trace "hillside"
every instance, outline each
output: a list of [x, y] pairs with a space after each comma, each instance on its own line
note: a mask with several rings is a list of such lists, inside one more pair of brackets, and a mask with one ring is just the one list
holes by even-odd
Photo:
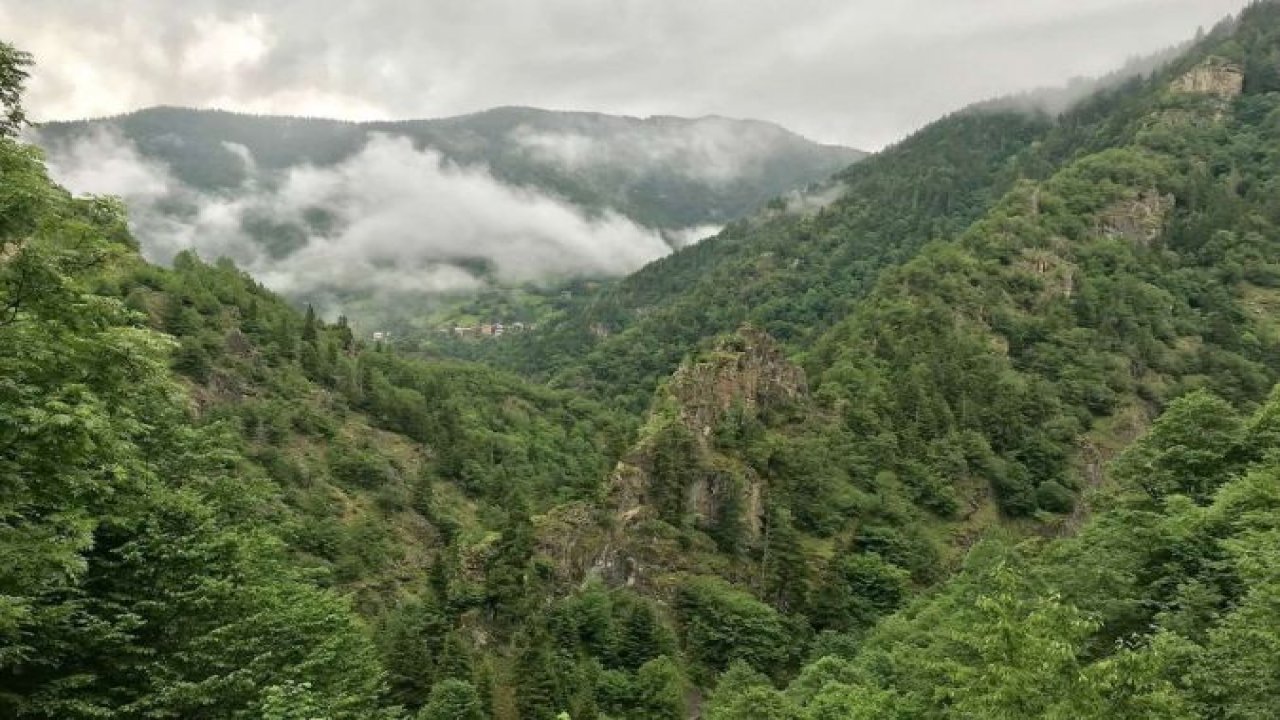
[[619, 276], [752, 212], [772, 198], [822, 180], [863, 156], [857, 151], [813, 143], [772, 124], [723, 118], [626, 117], [509, 107], [438, 120], [358, 123], [160, 107], [106, 119], [43, 124], [33, 138], [47, 150], [56, 176], [81, 191], [123, 193], [132, 210], [131, 223], [148, 257], [165, 262], [182, 249], [195, 249], [211, 260], [227, 255], [290, 297], [372, 314], [397, 293], [426, 308], [440, 295], [468, 295], [487, 286], [556, 281], [580, 275]]
[[105, 129], [117, 130], [147, 157], [165, 163], [180, 181], [203, 191], [232, 191], [244, 184], [249, 170], [228, 143], [246, 148], [259, 169], [281, 173], [301, 165], [332, 166], [357, 154], [374, 134], [409, 137], [417, 149], [432, 148], [457, 165], [487, 167], [499, 180], [561, 197], [594, 212], [612, 208], [648, 227], [671, 230], [723, 223], [746, 215], [773, 197], [818, 181], [860, 159], [864, 154], [848, 148], [819, 145], [766, 122], [713, 117], [695, 119], [659, 116], [643, 118], [510, 107], [443, 119], [352, 123], [321, 119], [260, 116], [160, 106], [113, 118], [41, 124], [40, 140], [55, 157], [66, 142]]
[[259, 170], [282, 173], [302, 165], [333, 166], [355, 155], [377, 134], [410, 138], [417, 149], [431, 148], [457, 165], [486, 167], [502, 181], [563, 198], [592, 212], [611, 208], [650, 228], [673, 230], [720, 224], [745, 216], [772, 198], [821, 180], [865, 156], [853, 149], [815, 144], [780, 127], [765, 122], [717, 117], [687, 118], [661, 116], [643, 118], [510, 107], [442, 119], [354, 123], [314, 118], [257, 116], [218, 111], [159, 107], [110, 118], [41, 124], [39, 140], [55, 158], [73, 139], [104, 130], [116, 131], [136, 145], [144, 157], [164, 163], [179, 181], [203, 191], [234, 191], [244, 184], [252, 170], [229, 144], [245, 147]]
[[[543, 331], [491, 350], [486, 360], [567, 387], [625, 401], [632, 410], [643, 409], [654, 386], [705, 340], [750, 321], [797, 352], [810, 350], [873, 289], [880, 272], [908, 261], [930, 242], [957, 237], [1022, 181], [1045, 181], [1070, 161], [1108, 148], [1123, 147], [1150, 130], [1143, 125], [1182, 114], [1180, 110], [1155, 108], [1156, 94], [1204, 57], [1204, 45], [1193, 47], [1158, 72], [1129, 79], [1093, 95], [1054, 118], [1037, 111], [1012, 110], [1007, 100], [983, 103], [933, 123], [911, 137], [840, 173], [838, 183], [811, 202], [777, 203], [763, 213], [729, 225], [721, 235], [653, 263], [595, 294], [547, 324]], [[1256, 62], [1245, 89], [1257, 95], [1273, 81], [1266, 60]]]
[[0, 709], [24, 717], [287, 717], [304, 707], [337, 719], [395, 716], [394, 702], [421, 705], [437, 671], [406, 643], [427, 640], [414, 622], [453, 630], [428, 642], [455, 650], [440, 679], [469, 668], [478, 638], [496, 631], [495, 608], [512, 615], [530, 550], [518, 543], [533, 514], [556, 504], [592, 498], [626, 436], [626, 421], [589, 402], [475, 366], [415, 364], [358, 342], [344, 320], [329, 325], [301, 314], [226, 261], [213, 266], [185, 253], [168, 270], [144, 262], [125, 225], [122, 206], [112, 199], [76, 199], [49, 182], [35, 150], [3, 137], [0, 146], [7, 209], [0, 281], [5, 304], [0, 355], [0, 465], [6, 477], [0, 552], [6, 558], [0, 619]]
[[644, 408], [649, 390], [701, 341], [750, 321], [789, 345], [817, 337], [869, 290], [881, 268], [904, 261], [932, 238], [961, 231], [1001, 195], [1021, 173], [1019, 152], [1051, 129], [1049, 118], [1019, 113], [965, 112], [931, 125], [905, 142], [877, 154], [842, 173], [838, 183], [812, 202], [778, 203], [758, 216], [729, 225], [720, 235], [651, 264], [547, 325], [541, 333], [505, 344], [495, 361], [529, 374], [605, 396], [625, 398], [632, 410]]
[[[348, 319], [300, 312], [234, 263], [179, 251], [168, 268], [146, 262], [117, 199], [75, 196], [53, 183], [39, 152], [0, 128], [0, 476], [0, 640], [0, 715], [39, 718], [213, 718], [438, 720], [952, 718], [1269, 718], [1277, 716], [1280, 398], [1280, 2], [1260, 2], [1200, 38], [1158, 70], [1102, 91], [1054, 117], [989, 102], [945, 117], [885, 151], [618, 281], [554, 301], [554, 322], [473, 352], [491, 365], [416, 357], [359, 337]], [[0, 79], [17, 98], [24, 57], [0, 43]]]

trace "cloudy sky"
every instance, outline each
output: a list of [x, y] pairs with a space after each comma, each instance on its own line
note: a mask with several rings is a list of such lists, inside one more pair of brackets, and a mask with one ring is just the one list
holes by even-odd
[[45, 120], [89, 117], [163, 104], [361, 119], [397, 119], [458, 114], [500, 105], [525, 105], [629, 114], [724, 115], [772, 120], [815, 139], [873, 150], [962, 105], [987, 97], [1105, 73], [1131, 57], [1172, 45], [1244, 6], [1244, 0], [278, 0], [0, 0], [0, 36], [34, 53], [39, 64], [26, 101], [33, 116]]

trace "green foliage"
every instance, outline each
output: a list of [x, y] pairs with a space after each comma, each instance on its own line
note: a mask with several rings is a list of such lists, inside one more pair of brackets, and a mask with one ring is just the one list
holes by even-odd
[[907, 598], [909, 583], [909, 572], [885, 561], [877, 554], [838, 555], [830, 561], [814, 601], [813, 618], [818, 627], [845, 632], [870, 628], [881, 616], [891, 613]]
[[437, 660], [442, 654], [442, 641], [449, 628], [448, 619], [435, 604], [416, 598], [403, 601], [384, 615], [377, 630], [377, 639], [387, 672], [392, 697], [398, 702], [408, 705], [421, 705], [427, 701], [436, 676], [435, 669]]
[[[748, 321], [787, 343], [811, 342], [870, 290], [880, 269], [909, 257], [932, 238], [961, 229], [978, 217], [1017, 176], [1009, 160], [1049, 127], [1048, 119], [1020, 113], [973, 113], [960, 113], [933, 125], [908, 141], [857, 164], [841, 173], [840, 199], [815, 212], [765, 212], [751, 220], [730, 224], [721, 235], [672, 254], [583, 302], [578, 310], [545, 323], [538, 333], [508, 345], [493, 359], [539, 376], [553, 376], [560, 385], [583, 388], [597, 397], [616, 399], [634, 411], [640, 411], [655, 385], [704, 339], [724, 334]], [[608, 329], [604, 338], [592, 329]]]
[[[481, 365], [426, 360], [360, 344], [348, 323], [297, 311], [226, 262], [210, 264], [187, 252], [163, 270], [140, 260], [117, 201], [71, 197], [49, 182], [37, 152], [0, 137], [0, 714], [18, 717], [284, 718], [686, 717], [690, 697], [714, 687], [702, 711], [707, 718], [1264, 718], [1278, 715], [1280, 624], [1280, 324], [1280, 246], [1280, 101], [1271, 72], [1280, 25], [1275, 3], [1258, 3], [1168, 68], [1102, 93], [1055, 119], [982, 108], [951, 116], [842, 175], [844, 194], [826, 208], [798, 210], [783, 202], [625, 280], [556, 305], [547, 328], [504, 344], [488, 358], [554, 380], [557, 390]], [[1229, 102], [1175, 91], [1169, 83], [1212, 53], [1246, 68], [1246, 95]], [[704, 388], [678, 384], [718, 361], [725, 370]], [[756, 330], [724, 335], [749, 319], [783, 341], [775, 351]], [[637, 409], [658, 389], [653, 414], [636, 439]], [[635, 475], [607, 485], [620, 458]], [[665, 386], [661, 380], [686, 357], [690, 367]], [[0, 45], [0, 68], [24, 61]]]
[[455, 679], [447, 679], [433, 686], [428, 703], [415, 716], [415, 720], [483, 720], [486, 716], [475, 688], [468, 682]]
[[19, 50], [7, 43], [0, 43], [0, 105], [5, 113], [0, 121], [0, 137], [10, 138], [15, 136], [27, 122], [21, 100], [22, 94], [32, 61], [30, 54]]
[[369, 717], [379, 705], [383, 675], [376, 656], [349, 606], [332, 593], [313, 587], [289, 561], [278, 540], [265, 531], [260, 508], [271, 501], [270, 489], [254, 473], [238, 474], [245, 464], [222, 427], [195, 425], [179, 388], [167, 374], [169, 340], [149, 330], [118, 300], [89, 292], [89, 279], [130, 255], [117, 205], [92, 199], [75, 201], [49, 183], [33, 154], [7, 139], [0, 139], [0, 158], [15, 211], [4, 229], [0, 289], [8, 310], [0, 325], [0, 471], [8, 479], [0, 493], [0, 660], [0, 706], [6, 715], [62, 718], [101, 717], [108, 711], [150, 717], [187, 717], [216, 708], [221, 717], [258, 717], [276, 712], [291, 686], [335, 718]]
[[[1267, 717], [1276, 712], [1274, 658], [1280, 622], [1274, 601], [1280, 558], [1280, 477], [1272, 447], [1257, 447], [1251, 466], [1229, 453], [1238, 447], [1238, 434], [1223, 431], [1224, 416], [1239, 424], [1217, 398], [1200, 392], [1179, 400], [1130, 452], [1144, 457], [1176, 437], [1185, 441], [1202, 434], [1225, 443], [1215, 462], [1196, 454], [1200, 478], [1194, 487], [1216, 488], [1202, 505], [1172, 497], [1154, 507], [1144, 489], [1137, 486], [1075, 537], [1046, 545], [984, 543], [971, 551], [963, 571], [940, 588], [877, 625], [847, 659], [826, 657], [808, 665], [781, 695], [736, 668], [725, 675], [708, 708], [722, 708], [782, 705], [761, 717], [992, 717], [1122, 718]], [[1186, 475], [1182, 462], [1149, 465], [1156, 487], [1176, 487]], [[1274, 401], [1257, 412], [1247, 426], [1274, 413]]]
[[704, 712], [708, 720], [789, 720], [797, 716], [792, 706], [772, 685], [769, 679], [741, 660], [731, 664], [718, 680], [715, 690], [705, 705]]
[[1115, 465], [1114, 472], [1117, 479], [1140, 488], [1157, 502], [1173, 494], [1185, 495], [1202, 502], [1208, 501], [1216, 489], [1215, 479], [1220, 482], [1233, 467], [1241, 453], [1241, 422], [1235, 411], [1228, 403], [1206, 391], [1196, 391], [1175, 401], [1155, 423], [1148, 434], [1128, 449]]
[[737, 659], [759, 670], [770, 671], [780, 668], [787, 660], [786, 625], [775, 610], [746, 593], [718, 580], [710, 578], [689, 578], [678, 589], [675, 606], [682, 628], [686, 652], [696, 664], [713, 671], [723, 670]]
[[658, 516], [670, 524], [678, 526], [683, 525], [689, 488], [705, 471], [701, 468], [694, 439], [690, 432], [681, 423], [670, 423], [655, 436], [650, 489], [651, 502], [657, 510]]

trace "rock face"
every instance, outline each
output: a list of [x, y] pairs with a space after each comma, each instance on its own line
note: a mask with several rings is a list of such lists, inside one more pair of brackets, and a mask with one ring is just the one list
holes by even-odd
[[[683, 553], [670, 537], [651, 534], [653, 521], [690, 522], [697, 529], [709, 531], [729, 512], [737, 514], [745, 540], [757, 540], [763, 526], [764, 481], [754, 470], [719, 446], [725, 431], [760, 421], [761, 416], [807, 400], [808, 389], [804, 371], [786, 359], [778, 345], [764, 332], [746, 326], [715, 349], [682, 366], [658, 394], [651, 415], [639, 441], [612, 473], [609, 484], [610, 531], [597, 556], [594, 571], [614, 584], [646, 583], [646, 570], [658, 566], [670, 571]], [[673, 452], [679, 461], [671, 463]]]
[[1244, 70], [1239, 66], [1219, 57], [1212, 57], [1176, 80], [1173, 87], [1176, 92], [1213, 95], [1225, 100], [1230, 100], [1242, 94], [1244, 85]]
[[803, 370], [788, 362], [777, 345], [766, 333], [751, 327], [744, 327], [732, 338], [707, 357], [677, 370], [670, 381], [670, 391], [679, 405], [681, 422], [703, 442], [731, 409], [740, 408], [747, 413], [758, 413], [762, 408], [793, 402], [807, 395], [807, 384]]
[[1148, 247], [1163, 233], [1168, 214], [1175, 208], [1175, 198], [1171, 195], [1163, 195], [1154, 189], [1140, 192], [1137, 196], [1117, 203], [1103, 212], [1098, 219], [1099, 233], [1109, 236], [1125, 238], [1136, 245]]
[[[1068, 252], [1063, 246], [1069, 242], [1062, 238], [1055, 238], [1052, 249], [1038, 248], [1025, 248], [1015, 262], [1015, 266], [1021, 271], [1039, 279], [1042, 288], [1036, 301], [1038, 307], [1062, 298], [1072, 298], [1076, 289], [1076, 266], [1064, 258]], [[992, 340], [1001, 344], [997, 348], [1003, 355], [1008, 353], [1008, 341], [1002, 336], [995, 336]]]

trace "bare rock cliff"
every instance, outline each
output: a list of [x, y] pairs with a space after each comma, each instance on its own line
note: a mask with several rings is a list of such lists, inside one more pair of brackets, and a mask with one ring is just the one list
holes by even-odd
[[1213, 95], [1225, 100], [1230, 100], [1242, 94], [1244, 86], [1244, 71], [1240, 66], [1218, 57], [1211, 57], [1176, 80], [1173, 87], [1176, 92]]
[[714, 349], [683, 365], [657, 394], [651, 414], [638, 442], [616, 467], [609, 480], [609, 528], [597, 549], [593, 572], [616, 584], [649, 583], [651, 570], [676, 571], [685, 554], [670, 533], [678, 523], [708, 532], [729, 512], [737, 513], [746, 542], [758, 539], [763, 522], [764, 480], [751, 468], [720, 446], [725, 429], [756, 422], [765, 415], [808, 400], [808, 386], [803, 370], [789, 361], [775, 341], [759, 329], [744, 327]]

